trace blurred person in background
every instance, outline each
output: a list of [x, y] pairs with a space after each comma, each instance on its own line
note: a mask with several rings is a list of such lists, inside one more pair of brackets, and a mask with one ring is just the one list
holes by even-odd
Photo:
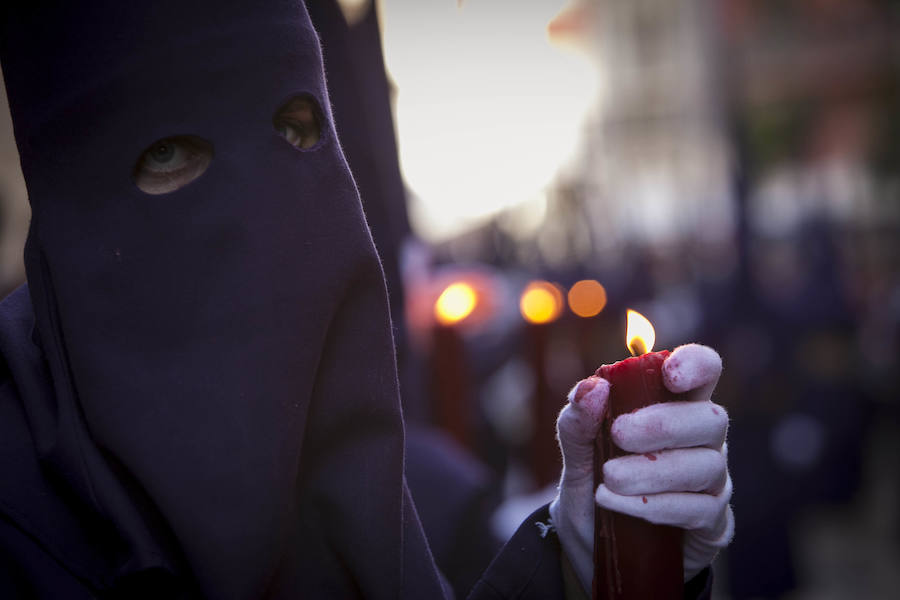
[[[0, 589], [5, 597], [241, 598], [322, 597], [439, 597], [446, 594], [403, 479], [403, 436], [387, 300], [381, 270], [335, 130], [315, 32], [302, 5], [186, 7], [162, 3], [138, 7], [99, 3], [47, 12], [21, 5], [4, 7], [0, 54], [33, 215], [25, 255], [27, 282], [0, 305], [0, 343], [3, 361], [0, 511]], [[596, 500], [608, 508], [685, 528], [685, 576], [690, 597], [709, 595], [709, 563], [731, 536], [730, 485], [723, 450], [727, 417], [709, 401], [722, 364], [712, 349], [689, 345], [672, 353], [665, 383], [687, 399], [659, 413], [637, 413], [619, 427], [618, 444], [660, 453], [655, 467], [622, 471], [599, 490]], [[527, 520], [476, 585], [471, 597], [570, 597], [590, 587], [594, 494], [590, 453], [607, 400], [608, 384], [576, 385], [558, 423], [565, 464], [557, 500]], [[647, 439], [646, 426], [662, 419], [671, 426]]]

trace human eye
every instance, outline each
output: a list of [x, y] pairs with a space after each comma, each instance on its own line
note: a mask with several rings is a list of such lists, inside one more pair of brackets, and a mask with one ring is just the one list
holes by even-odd
[[273, 118], [273, 126], [278, 134], [294, 147], [301, 149], [309, 149], [316, 145], [321, 136], [320, 121], [319, 117], [320, 113], [318, 105], [313, 97], [307, 94], [293, 97], [283, 104], [276, 112]]
[[147, 194], [156, 195], [168, 193], [177, 190], [198, 178], [208, 167], [213, 157], [213, 149], [211, 144], [198, 136], [180, 135], [160, 139], [151, 144], [139, 157], [133, 171], [133, 178], [137, 187]]

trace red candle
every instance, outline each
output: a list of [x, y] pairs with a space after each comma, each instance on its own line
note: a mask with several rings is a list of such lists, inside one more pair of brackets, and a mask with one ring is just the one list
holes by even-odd
[[[595, 512], [593, 598], [626, 599], [679, 599], [683, 597], [682, 530], [674, 527], [655, 525], [644, 520], [596, 507]], [[675, 400], [677, 396], [665, 388], [662, 379], [662, 365], [669, 351], [651, 352], [654, 335], [650, 322], [634, 311], [629, 311], [627, 344], [634, 357], [599, 368], [595, 374], [611, 382], [607, 412], [594, 450], [594, 477], [595, 487], [603, 481], [602, 466], [607, 460], [628, 454], [613, 444], [610, 431], [611, 424], [618, 416], [652, 404]], [[647, 460], [656, 460], [651, 453]], [[642, 326], [643, 331], [634, 331]]]
[[529, 458], [536, 484], [541, 487], [549, 484], [559, 477], [561, 465], [555, 434], [555, 421], [560, 408], [547, 375], [547, 360], [549, 352], [549, 342], [554, 324], [561, 314], [563, 307], [562, 292], [553, 284], [546, 281], [532, 281], [525, 289], [520, 298], [520, 312], [527, 323], [526, 332], [535, 384], [535, 393], [532, 406], [535, 426], [530, 445], [530, 454]]
[[458, 442], [463, 448], [473, 449], [473, 420], [476, 409], [473, 388], [464, 340], [458, 326], [471, 315], [477, 304], [477, 294], [472, 286], [464, 282], [454, 282], [445, 289], [434, 304], [435, 325], [433, 329], [432, 366], [432, 410], [435, 424]]
[[453, 326], [443, 325], [436, 325], [433, 332], [432, 399], [433, 420], [435, 424], [454, 439], [463, 447], [471, 450], [473, 446], [472, 433], [473, 428], [472, 419], [475, 408], [464, 343], [459, 333]]

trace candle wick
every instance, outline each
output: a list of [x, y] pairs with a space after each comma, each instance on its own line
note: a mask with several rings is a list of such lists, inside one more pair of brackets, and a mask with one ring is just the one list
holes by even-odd
[[647, 353], [647, 349], [646, 344], [642, 338], [639, 337], [635, 338], [628, 344], [628, 348], [632, 355], [633, 356], [638, 356]]

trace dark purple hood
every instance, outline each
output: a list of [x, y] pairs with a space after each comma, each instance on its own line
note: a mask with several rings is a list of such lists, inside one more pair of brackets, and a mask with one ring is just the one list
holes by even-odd
[[[0, 54], [33, 215], [26, 251], [26, 265], [37, 338], [46, 364], [35, 370], [6, 335], [2, 344], [48, 489], [25, 491], [3, 483], [0, 502], [69, 569], [101, 591], [126, 575], [157, 567], [194, 581], [202, 595], [215, 598], [346, 596], [426, 598], [440, 594], [437, 577], [404, 485], [402, 427], [384, 282], [352, 178], [335, 137], [318, 42], [301, 1], [187, 3], [167, 1], [70, 3], [50, 11], [23, 6], [4, 9]], [[215, 154], [207, 172], [185, 187], [164, 195], [145, 195], [132, 181], [132, 168], [152, 142], [173, 135], [194, 135], [211, 143]], [[297, 150], [276, 133], [271, 122], [277, 107], [296, 94], [310, 94], [321, 107], [322, 139], [310, 150]], [[29, 494], [63, 493], [76, 499], [51, 508], [29, 501]], [[101, 540], [82, 517], [54, 513], [90, 514], [110, 529]], [[55, 521], [69, 523], [62, 538], [53, 533]]]

